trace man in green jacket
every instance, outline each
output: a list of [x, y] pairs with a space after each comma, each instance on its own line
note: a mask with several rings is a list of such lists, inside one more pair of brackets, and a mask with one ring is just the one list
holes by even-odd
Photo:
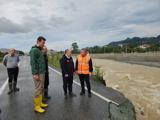
[[42, 100], [43, 94], [42, 96], [43, 92], [44, 86], [45, 64], [44, 58], [42, 50], [45, 44], [46, 39], [43, 37], [41, 36], [37, 38], [37, 44], [31, 48], [30, 53], [30, 62], [32, 71], [33, 79], [35, 86], [35, 90], [34, 105], [35, 105], [34, 110], [39, 113], [43, 113], [46, 111], [42, 108], [47, 107], [48, 107], [48, 105], [43, 103]]

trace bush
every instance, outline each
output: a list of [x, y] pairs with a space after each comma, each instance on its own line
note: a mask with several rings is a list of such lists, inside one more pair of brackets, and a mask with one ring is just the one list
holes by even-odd
[[1, 56], [0, 58], [0, 62], [2, 62], [3, 58]]
[[60, 68], [60, 62], [59, 62], [62, 56], [61, 54], [53, 54], [48, 56], [48, 60], [49, 64], [57, 68]]
[[0, 54], [0, 62], [2, 62], [4, 55], [1, 51]]
[[105, 85], [106, 85], [104, 78], [103, 80], [104, 72], [101, 68], [100, 66], [94, 66], [94, 75], [93, 76], [95, 80], [99, 81]]

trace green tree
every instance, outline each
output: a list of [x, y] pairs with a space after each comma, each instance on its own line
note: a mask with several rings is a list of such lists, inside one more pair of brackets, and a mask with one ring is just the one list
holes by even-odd
[[73, 44], [72, 42], [73, 53], [78, 53], [78, 48], [79, 48], [77, 43], [75, 41]]
[[24, 52], [22, 51], [17, 51], [19, 55], [24, 55]]

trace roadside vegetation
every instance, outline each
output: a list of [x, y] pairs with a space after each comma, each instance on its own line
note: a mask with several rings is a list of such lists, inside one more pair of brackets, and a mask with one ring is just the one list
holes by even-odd
[[0, 54], [0, 62], [2, 62], [4, 55], [1, 51]]
[[104, 77], [104, 72], [101, 68], [100, 66], [95, 66], [97, 65], [94, 66], [93, 79], [100, 82], [105, 85], [106, 85], [105, 81], [103, 77]]
[[57, 53], [55, 54], [51, 54], [48, 56], [48, 60], [49, 64], [50, 65], [56, 68], [60, 68], [60, 60], [62, 56], [62, 54]]

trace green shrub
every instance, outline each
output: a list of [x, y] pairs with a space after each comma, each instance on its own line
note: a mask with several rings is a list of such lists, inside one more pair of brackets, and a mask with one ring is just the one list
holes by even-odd
[[0, 62], [2, 62], [4, 55], [1, 51], [0, 54]]
[[0, 62], [2, 62], [3, 58], [1, 56], [0, 58]]
[[61, 54], [53, 54], [48, 56], [48, 60], [49, 64], [57, 68], [60, 68], [60, 62], [59, 62], [62, 56]]
[[100, 66], [94, 66], [94, 76], [93, 74], [94, 80], [95, 80], [99, 81], [105, 85], [106, 85], [104, 78], [103, 80], [104, 72], [101, 68]]

